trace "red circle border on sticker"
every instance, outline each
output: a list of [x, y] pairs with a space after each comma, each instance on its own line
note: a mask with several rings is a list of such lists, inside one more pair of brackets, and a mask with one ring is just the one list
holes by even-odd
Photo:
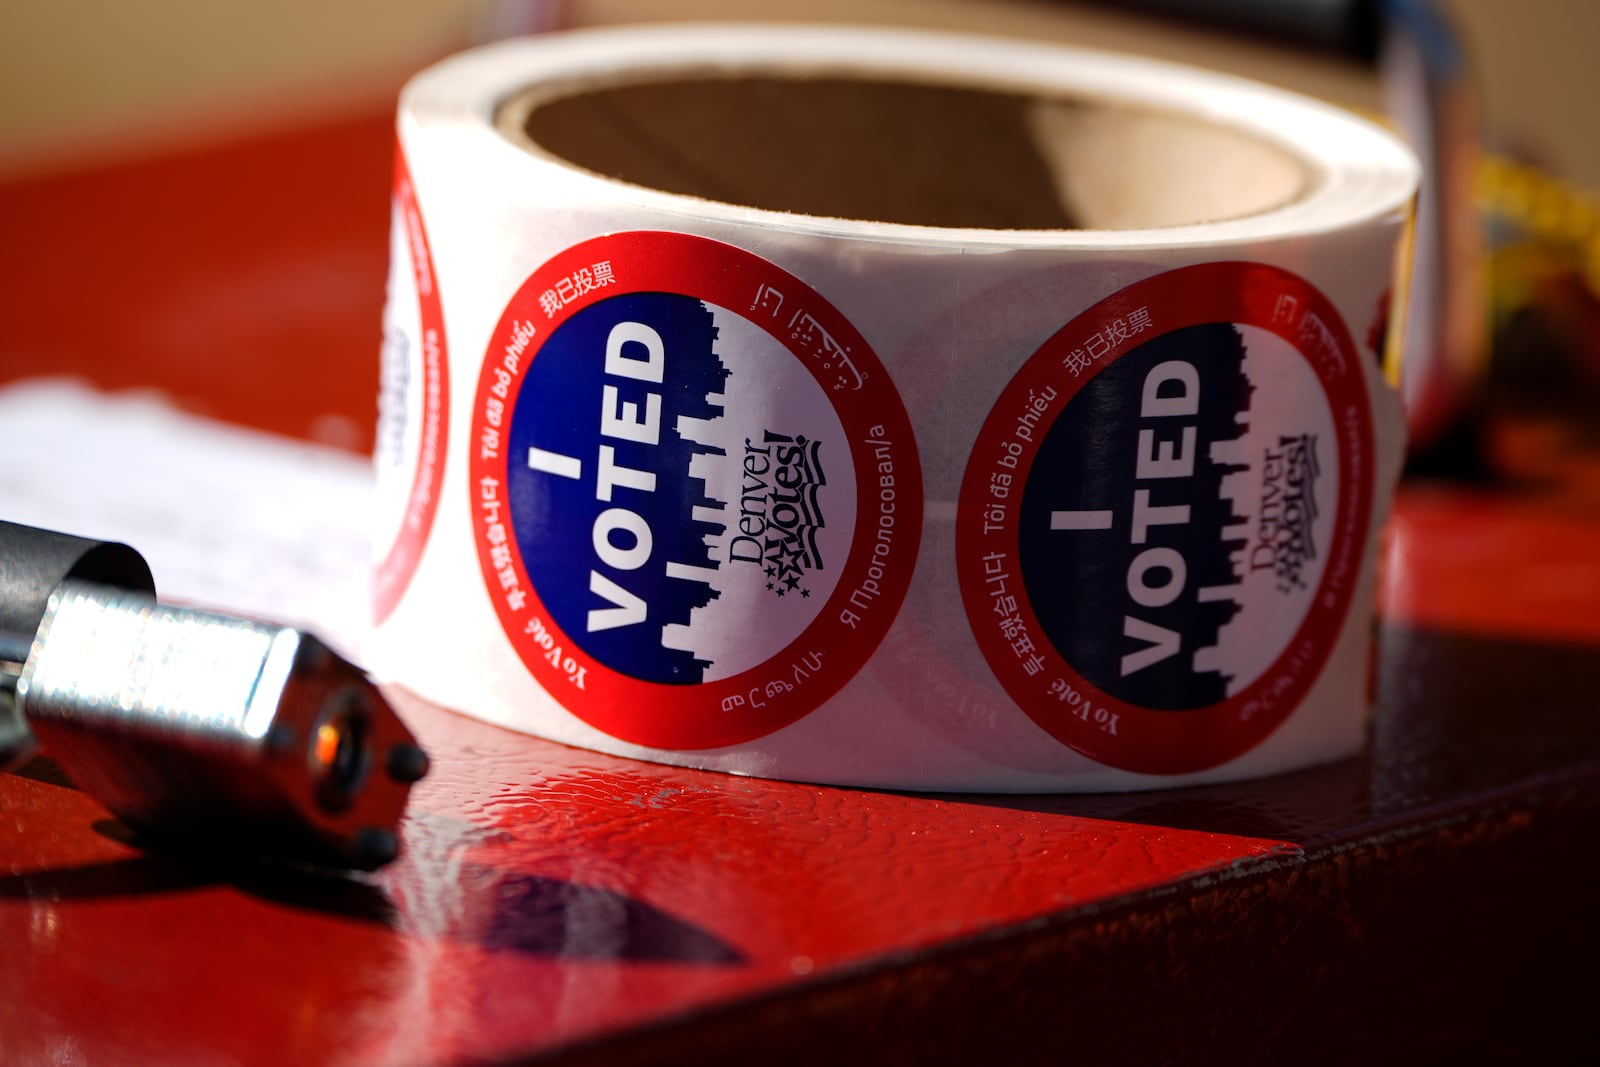
[[405, 228], [419, 304], [423, 366], [423, 398], [417, 464], [409, 490], [401, 524], [392, 544], [371, 574], [372, 623], [379, 626], [393, 612], [415, 572], [435, 518], [442, 483], [448, 437], [449, 386], [447, 345], [434, 261], [402, 149], [396, 145], [394, 195], [399, 219]]
[[[998, 398], [976, 439], [959, 495], [956, 538], [958, 578], [972, 632], [998, 682], [1036, 723], [1062, 743], [1103, 764], [1138, 773], [1177, 775], [1217, 766], [1255, 747], [1290, 715], [1311, 688], [1338, 637], [1360, 575], [1372, 505], [1374, 459], [1371, 410], [1360, 355], [1336, 308], [1310, 282], [1280, 268], [1245, 262], [1219, 262], [1174, 269], [1128, 286], [1081, 314], [1049, 338], [1023, 366]], [[1002, 553], [1020, 587], [1017, 515], [1038, 447], [1024, 440], [1015, 471], [1018, 503], [1008, 508], [1000, 530], [984, 533], [988, 478], [1018, 419], [1044, 391], [1055, 390], [1048, 426], [1100, 368], [1156, 336], [1209, 322], [1254, 326], [1282, 337], [1310, 363], [1327, 396], [1338, 442], [1340, 480], [1330, 548], [1322, 577], [1296, 633], [1274, 663], [1242, 691], [1213, 705], [1182, 711], [1148, 709], [1117, 699], [1084, 678], [1050, 645], [1026, 595], [1016, 597], [1024, 634], [1038, 635], [1038, 669], [1034, 674], [995, 622], [984, 570], [985, 553]], [[1081, 367], [1086, 338], [1117, 338], [1095, 354], [1093, 368]], [[1126, 323], [1147, 314], [1151, 333], [1128, 333]], [[1058, 694], [1049, 688], [1057, 679], [1065, 684]], [[1085, 371], [1075, 376], [1069, 362]]]
[[[589, 725], [621, 740], [658, 750], [715, 749], [752, 740], [800, 720], [836, 693], [870, 660], [904, 601], [916, 563], [922, 524], [922, 480], [915, 438], [899, 392], [861, 333], [809, 284], [754, 254], [710, 238], [665, 231], [629, 231], [593, 238], [564, 250], [533, 272], [512, 296], [491, 337], [473, 401], [468, 489], [474, 540], [487, 593], [506, 636], [530, 673], [561, 705]], [[578, 311], [610, 296], [641, 292], [663, 292], [689, 296], [739, 314], [762, 328], [805, 366], [829, 397], [847, 438], [857, 482], [855, 527], [849, 553], [833, 592], [805, 629], [781, 651], [757, 666], [725, 679], [688, 685], [649, 682], [621, 674], [589, 656], [555, 624], [539, 599], [515, 540], [505, 493], [510, 419], [525, 371], [549, 336]], [[800, 307], [846, 351], [860, 374], [859, 388], [830, 388], [836, 381], [791, 338], [788, 311]], [[768, 291], [784, 294], [783, 319], [758, 301]], [[874, 551], [886, 539], [888, 553]]]

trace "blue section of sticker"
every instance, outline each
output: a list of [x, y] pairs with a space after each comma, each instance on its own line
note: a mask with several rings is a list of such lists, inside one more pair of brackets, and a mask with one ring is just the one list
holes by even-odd
[[544, 341], [518, 395], [509, 426], [508, 495], [518, 549], [539, 597], [560, 627], [592, 657], [620, 673], [648, 682], [698, 684], [710, 662], [662, 643], [663, 626], [689, 623], [691, 612], [716, 597], [705, 571], [718, 567], [705, 538], [723, 527], [696, 519], [695, 509], [716, 505], [690, 467], [695, 455], [723, 451], [685, 438], [678, 433], [679, 416], [703, 421], [723, 414], [719, 401], [728, 373], [715, 351], [717, 331], [711, 310], [699, 300], [677, 294], [645, 292], [611, 296], [577, 312]]
[[1224, 477], [1245, 467], [1212, 459], [1212, 444], [1237, 440], [1247, 429], [1253, 387], [1244, 372], [1245, 344], [1233, 324], [1219, 323], [1188, 326], [1145, 342], [1105, 367], [1082, 387], [1043, 436], [1024, 491], [1019, 526], [1020, 567], [1033, 609], [1052, 645], [1089, 681], [1122, 701], [1169, 712], [1206, 706], [1225, 699], [1231, 677], [1219, 670], [1196, 670], [1195, 652], [1218, 645], [1218, 631], [1239, 612], [1234, 557], [1247, 543], [1245, 522], [1224, 490]]

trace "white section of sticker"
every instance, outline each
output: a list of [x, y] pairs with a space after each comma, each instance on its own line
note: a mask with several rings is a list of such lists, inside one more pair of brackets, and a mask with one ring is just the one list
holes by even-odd
[[[671, 626], [662, 638], [665, 645], [692, 651], [712, 662], [705, 681], [733, 676], [777, 654], [810, 624], [835, 587], [855, 522], [855, 472], [849, 460], [849, 444], [827, 395], [807, 370], [772, 337], [736, 313], [710, 306], [719, 332], [716, 352], [729, 371], [721, 418], [680, 421], [679, 432], [709, 449], [691, 468], [703, 479], [709, 497], [725, 504], [718, 522], [723, 532], [710, 538], [711, 556], [722, 565], [707, 575], [715, 597], [693, 613], [690, 626]], [[817, 532], [819, 567], [807, 572], [803, 589], [798, 576], [790, 580], [787, 599], [762, 554], [771, 510], [783, 506], [769, 501], [768, 482], [776, 480], [784, 451], [799, 452], [792, 441], [787, 447], [764, 440], [765, 431], [780, 430], [819, 451], [827, 470], [826, 520]]]
[[1235, 560], [1239, 582], [1227, 596], [1221, 586], [1201, 591], [1204, 600], [1233, 599], [1242, 609], [1219, 633], [1217, 645], [1195, 650], [1195, 670], [1218, 670], [1231, 678], [1230, 696], [1261, 676], [1287, 647], [1320, 584], [1334, 536], [1335, 507], [1317, 505], [1316, 484], [1321, 483], [1325, 500], [1346, 474], [1340, 470], [1335, 422], [1310, 364], [1284, 340], [1256, 326], [1239, 325], [1246, 355], [1244, 372], [1260, 397], [1298, 397], [1299, 405], [1263, 404], [1250, 412], [1248, 430], [1238, 440], [1214, 444], [1213, 460], [1240, 463], [1240, 472], [1224, 477], [1223, 487], [1248, 539]]

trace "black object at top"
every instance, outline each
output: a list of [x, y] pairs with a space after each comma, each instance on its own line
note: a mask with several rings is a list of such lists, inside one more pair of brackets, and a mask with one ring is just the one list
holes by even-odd
[[156, 583], [144, 558], [127, 544], [101, 541], [0, 521], [0, 632], [31, 638], [41, 624], [50, 596], [63, 580], [70, 578], [147, 593], [154, 597]]
[[1329, 52], [1368, 63], [1377, 57], [1382, 18], [1379, 0], [1117, 0], [1115, 6], [1122, 11], [1135, 10], [1324, 52]]

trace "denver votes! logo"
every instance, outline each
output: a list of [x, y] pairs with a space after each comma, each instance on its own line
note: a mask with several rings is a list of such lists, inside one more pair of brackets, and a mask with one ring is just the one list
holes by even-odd
[[1325, 662], [1348, 607], [1367, 534], [1372, 478], [1371, 425], [1360, 359], [1334, 308], [1308, 282], [1275, 268], [1239, 262], [1186, 267], [1134, 284], [1076, 319], [1042, 346], [1004, 391], [979, 435], [963, 481], [957, 521], [958, 571], [969, 620], [992, 671], [1023, 709], [1056, 738], [1106, 764], [1148, 773], [1182, 773], [1222, 763], [1257, 744], [1293, 710]]
[[524, 663], [550, 693], [578, 717], [623, 740], [664, 748], [709, 748], [761, 736], [810, 712], [849, 679], [881, 641], [910, 581], [920, 527], [920, 479], [908, 417], [886, 374], [851, 325], [799, 280], [732, 246], [678, 234], [629, 232], [576, 245], [531, 276], [511, 301], [489, 346], [476, 400], [471, 491], [480, 564], [498, 615]]

